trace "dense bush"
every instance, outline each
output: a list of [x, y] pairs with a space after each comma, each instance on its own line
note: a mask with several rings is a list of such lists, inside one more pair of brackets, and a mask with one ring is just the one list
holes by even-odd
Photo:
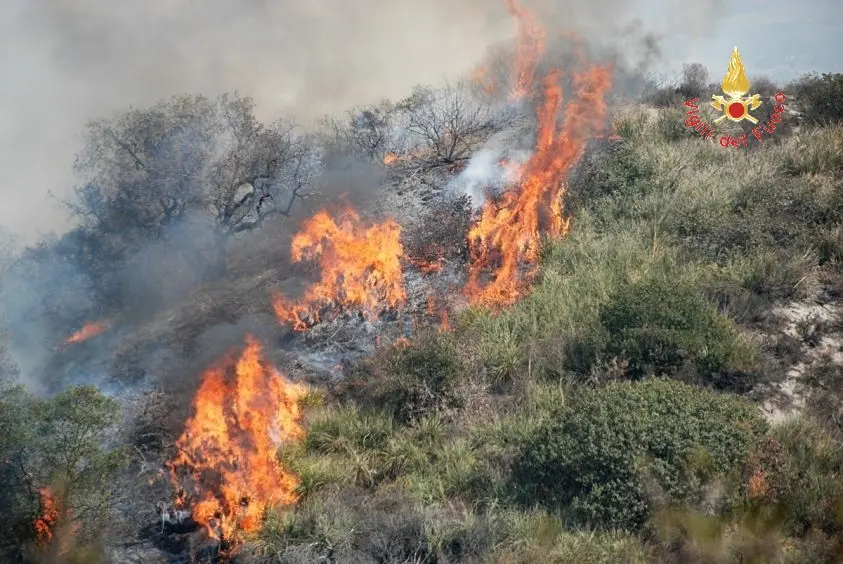
[[709, 88], [708, 81], [708, 71], [705, 66], [699, 63], [684, 64], [682, 78], [677, 83], [657, 86], [655, 84], [645, 96], [645, 101], [658, 108], [670, 108], [680, 106], [687, 100], [695, 98], [705, 98]]
[[653, 169], [636, 157], [634, 147], [628, 142], [616, 142], [594, 141], [587, 149], [582, 159], [573, 172], [565, 195], [567, 208], [574, 214], [583, 209], [595, 209], [603, 198], [616, 198], [630, 200], [645, 193], [647, 189], [647, 181], [652, 178]]
[[512, 474], [522, 502], [539, 503], [558, 508], [576, 525], [633, 529], [643, 526], [650, 514], [654, 495], [663, 496], [669, 501], [692, 503], [701, 500], [702, 485], [737, 468], [765, 426], [756, 407], [737, 397], [705, 390], [671, 380], [649, 379], [642, 382], [616, 382], [603, 388], [584, 391], [556, 418], [548, 420], [525, 445]]
[[840, 479], [843, 469], [843, 444], [828, 434], [824, 428], [808, 420], [794, 420], [774, 428], [770, 435], [747, 460], [744, 483], [746, 498], [756, 509], [759, 505], [774, 509], [788, 535], [801, 536], [812, 531], [833, 534], [843, 532], [843, 483]]
[[748, 351], [739, 341], [737, 332], [728, 320], [716, 312], [689, 282], [660, 278], [649, 278], [636, 283], [624, 285], [618, 288], [608, 302], [601, 307], [599, 315], [605, 338], [599, 350], [608, 361], [613, 359], [624, 363], [628, 377], [639, 378], [650, 375], [673, 375], [689, 377], [714, 378], [727, 371], [740, 368], [748, 356]]
[[843, 73], [824, 73], [820, 75], [813, 74], [802, 77], [791, 86], [798, 102], [799, 108], [805, 118], [816, 123], [836, 123], [843, 122]]

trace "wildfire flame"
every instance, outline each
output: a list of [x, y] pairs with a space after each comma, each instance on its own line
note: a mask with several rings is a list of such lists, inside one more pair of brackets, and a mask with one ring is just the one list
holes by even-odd
[[731, 56], [728, 71], [725, 75], [722, 81], [721, 86], [724, 93], [735, 99], [740, 98], [750, 91], [750, 83], [745, 73], [745, 70], [737, 47], [735, 47]]
[[40, 513], [33, 523], [36, 535], [36, 541], [39, 546], [44, 546], [52, 542], [54, 529], [58, 523], [60, 511], [58, 501], [49, 487], [38, 489], [40, 509]]
[[64, 341], [64, 345], [78, 344], [102, 333], [108, 329], [109, 325], [106, 321], [98, 321], [96, 322], [88, 322], [83, 325], [83, 327], [74, 333]]
[[394, 152], [390, 151], [385, 154], [383, 159], [383, 163], [388, 166], [394, 163], [398, 160], [398, 155]]
[[[525, 164], [514, 170], [520, 177], [519, 185], [503, 194], [498, 201], [490, 200], [484, 204], [480, 218], [471, 228], [468, 235], [471, 259], [465, 293], [471, 302], [497, 306], [512, 304], [523, 294], [524, 286], [534, 274], [538, 257], [541, 229], [545, 228], [551, 237], [559, 237], [567, 232], [569, 225], [563, 214], [564, 181], [569, 170], [581, 155], [587, 142], [603, 126], [606, 113], [605, 94], [611, 86], [611, 69], [600, 66], [591, 66], [585, 71], [572, 76], [575, 98], [567, 104], [562, 128], [557, 132], [557, 124], [563, 105], [563, 90], [559, 83], [560, 71], [552, 70], [544, 79], [544, 101], [537, 109], [537, 135], [535, 152]], [[544, 48], [544, 32], [534, 22], [529, 12], [517, 6], [514, 0], [507, 0], [508, 7], [520, 24], [519, 45], [514, 66], [517, 82], [513, 94], [522, 95], [526, 92]], [[485, 287], [481, 282], [481, 277], [490, 271], [492, 280]], [[522, 266], [530, 266], [522, 277]]]
[[67, 553], [72, 547], [75, 541], [75, 537], [81, 524], [73, 519], [73, 511], [62, 504], [60, 495], [51, 487], [38, 488], [40, 514], [33, 522], [36, 546], [47, 553], [51, 553], [55, 556], [61, 556]]
[[516, 0], [507, 0], [507, 6], [510, 13], [517, 20], [518, 26], [516, 52], [513, 67], [513, 84], [510, 99], [515, 100], [525, 97], [529, 92], [534, 82], [534, 76], [545, 47], [545, 30], [535, 22], [531, 13], [519, 5]]
[[194, 486], [191, 496], [180, 495], [175, 501], [179, 508], [190, 507], [194, 521], [204, 526], [212, 537], [232, 542], [239, 540], [241, 532], [256, 531], [267, 507], [292, 504], [297, 498], [298, 477], [282, 468], [276, 457], [277, 447], [283, 442], [298, 439], [303, 435], [299, 402], [307, 392], [305, 387], [288, 381], [263, 359], [260, 344], [247, 335], [245, 350], [236, 362], [227, 359], [207, 371], [193, 401], [193, 412], [176, 444], [179, 454], [167, 464], [173, 484], [178, 490], [185, 475], [192, 479]]
[[325, 210], [318, 213], [305, 223], [302, 229], [293, 239], [291, 249], [293, 261], [318, 260], [321, 268], [321, 280], [310, 286], [297, 304], [290, 302], [277, 292], [273, 297], [273, 307], [280, 323], [291, 323], [295, 331], [303, 331], [319, 320], [322, 307], [356, 307], [367, 317], [375, 317], [386, 307], [396, 307], [406, 300], [401, 263], [403, 248], [401, 241], [401, 227], [392, 219], [379, 224], [364, 226], [356, 212], [348, 207], [336, 222]]
[[[465, 295], [473, 302], [491, 305], [505, 305], [513, 303], [522, 295], [524, 282], [536, 271], [532, 267], [523, 278], [520, 271], [522, 263], [532, 265], [537, 263], [542, 223], [546, 224], [549, 236], [558, 237], [568, 232], [569, 223], [563, 216], [562, 196], [565, 188], [563, 182], [569, 170], [580, 156], [587, 142], [603, 124], [606, 112], [604, 94], [611, 85], [611, 70], [605, 67], [593, 66], [584, 72], [573, 76], [576, 98], [567, 105], [562, 131], [557, 131], [557, 120], [562, 107], [563, 94], [557, 70], [549, 73], [544, 82], [545, 100], [538, 110], [537, 144], [534, 154], [522, 168], [520, 185], [503, 194], [501, 202], [489, 201], [483, 207], [481, 216], [468, 233], [472, 258]], [[487, 287], [482, 285], [481, 278], [496, 262], [500, 263]]]

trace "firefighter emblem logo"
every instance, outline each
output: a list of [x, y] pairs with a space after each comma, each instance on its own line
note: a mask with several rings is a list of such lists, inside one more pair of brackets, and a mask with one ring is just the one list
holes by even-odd
[[762, 103], [757, 94], [744, 98], [750, 89], [750, 83], [746, 75], [737, 46], [735, 47], [730, 58], [728, 70], [721, 83], [722, 90], [726, 96], [713, 95], [711, 105], [717, 110], [724, 113], [713, 122], [718, 123], [725, 119], [735, 122], [747, 120], [754, 124], [759, 121], [749, 113], [758, 108]]

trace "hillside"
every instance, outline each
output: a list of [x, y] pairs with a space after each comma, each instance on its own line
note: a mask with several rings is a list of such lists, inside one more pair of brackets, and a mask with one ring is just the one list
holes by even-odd
[[[0, 560], [11, 562], [366, 562], [378, 563], [515, 562], [841, 562], [843, 553], [843, 75], [811, 75], [785, 86], [754, 78], [759, 124], [776, 125], [756, 140], [752, 124], [724, 122], [708, 140], [693, 128], [717, 118], [708, 97], [721, 90], [698, 66], [688, 66], [680, 85], [655, 85], [635, 97], [612, 88], [624, 70], [588, 62], [576, 48], [548, 61], [527, 13], [513, 12], [522, 25], [519, 49], [502, 52], [460, 84], [418, 88], [407, 99], [357, 108], [303, 133], [291, 123], [260, 124], [247, 97], [176, 97], [92, 123], [78, 166], [82, 183], [70, 205], [81, 223], [70, 234], [27, 248], [3, 272], [8, 338], [0, 349], [0, 522]], [[745, 147], [719, 142], [725, 136], [749, 138]]]

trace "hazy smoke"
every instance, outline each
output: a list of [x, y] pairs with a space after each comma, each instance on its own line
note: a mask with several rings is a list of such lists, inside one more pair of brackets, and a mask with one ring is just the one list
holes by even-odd
[[[484, 202], [489, 191], [494, 192], [505, 189], [507, 185], [517, 181], [516, 174], [516, 167], [529, 159], [531, 152], [528, 148], [522, 148], [514, 141], [512, 132], [502, 132], [489, 140], [482, 149], [475, 152], [463, 170], [449, 182], [447, 188], [456, 193], [468, 195], [471, 199], [473, 207], [479, 207]], [[522, 144], [528, 137], [521, 135], [519, 140]], [[508, 162], [510, 166], [505, 166], [502, 162]]]
[[[312, 0], [304, 3], [287, 0], [151, 0], [131, 3], [102, 0], [56, 0], [52, 2], [6, 1], [0, 8], [0, 23], [4, 45], [0, 61], [2, 75], [0, 123], [0, 185], [4, 191], [0, 222], [30, 239], [41, 231], [64, 230], [68, 224], [67, 214], [46, 193], [66, 196], [73, 182], [71, 167], [85, 120], [178, 93], [201, 93], [210, 96], [233, 89], [257, 99], [259, 118], [270, 119], [287, 112], [302, 121], [355, 104], [404, 96], [415, 83], [435, 83], [463, 72], [480, 60], [488, 46], [510, 37], [514, 29], [503, 0], [430, 1], [404, 0]], [[547, 25], [549, 38], [573, 28], [590, 40], [612, 43], [629, 42], [631, 35], [623, 32], [637, 19], [657, 18], [672, 25], [686, 16], [686, 6], [665, 0], [597, 0], [589, 1], [523, 0]], [[717, 14], [696, 2], [694, 26], [703, 26], [708, 14]], [[630, 54], [642, 44], [636, 39], [638, 47], [622, 46]]]

